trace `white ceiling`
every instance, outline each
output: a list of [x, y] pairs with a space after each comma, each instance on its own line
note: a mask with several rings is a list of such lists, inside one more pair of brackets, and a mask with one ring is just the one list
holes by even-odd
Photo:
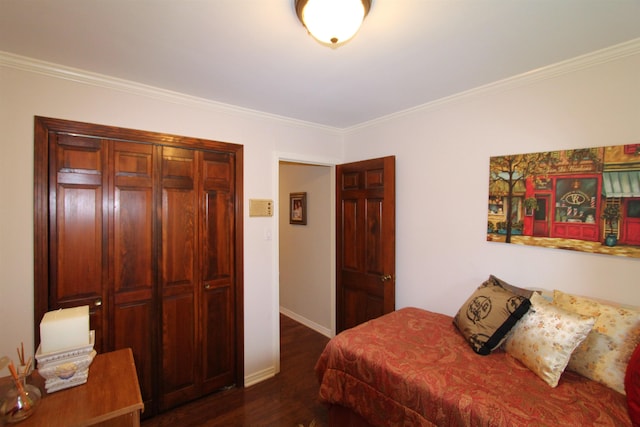
[[309, 37], [297, 19], [292, 0], [0, 0], [0, 50], [254, 110], [339, 128], [348, 127], [597, 50], [640, 37], [640, 0], [374, 0], [369, 14], [357, 36], [339, 49], [326, 48]]

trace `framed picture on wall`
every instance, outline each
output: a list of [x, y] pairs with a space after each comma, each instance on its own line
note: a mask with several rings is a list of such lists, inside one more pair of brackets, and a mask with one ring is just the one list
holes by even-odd
[[307, 192], [298, 192], [296, 193], [290, 193], [290, 224], [307, 225]]
[[512, 154], [490, 157], [487, 241], [518, 244], [640, 258], [640, 166], [638, 162], [640, 151], [639, 144], [619, 145], [582, 148], [553, 151]]

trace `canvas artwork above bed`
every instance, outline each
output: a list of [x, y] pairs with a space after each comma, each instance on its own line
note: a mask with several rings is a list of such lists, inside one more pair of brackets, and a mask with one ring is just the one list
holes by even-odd
[[495, 156], [490, 158], [487, 234], [487, 241], [522, 244], [640, 258], [640, 144], [623, 145], [547, 152]]

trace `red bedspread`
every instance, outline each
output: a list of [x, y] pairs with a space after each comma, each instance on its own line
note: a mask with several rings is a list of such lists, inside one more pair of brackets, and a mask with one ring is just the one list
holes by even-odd
[[353, 410], [376, 426], [631, 426], [625, 396], [602, 385], [571, 372], [565, 372], [556, 388], [552, 388], [501, 349], [488, 356], [481, 356], [473, 352], [453, 325], [451, 317], [414, 308], [404, 308], [341, 333], [330, 341], [318, 361], [315, 369], [320, 382], [320, 399], [325, 403], [338, 404]]

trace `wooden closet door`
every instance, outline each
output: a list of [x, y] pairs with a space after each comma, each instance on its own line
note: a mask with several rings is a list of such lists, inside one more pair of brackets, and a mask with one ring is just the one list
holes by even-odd
[[109, 194], [111, 198], [109, 205], [112, 206], [109, 235], [109, 251], [112, 255], [112, 281], [113, 295], [109, 305], [112, 309], [113, 323], [111, 349], [131, 348], [134, 356], [142, 396], [146, 407], [150, 409], [153, 389], [152, 363], [154, 343], [155, 327], [154, 295], [157, 252], [155, 248], [157, 244], [154, 238], [154, 208], [155, 204], [154, 187], [154, 146], [146, 144], [113, 141], [110, 147], [110, 168], [113, 172]]
[[199, 313], [196, 289], [198, 274], [197, 258], [198, 234], [198, 211], [196, 181], [199, 173], [196, 155], [200, 155], [198, 151], [176, 148], [162, 147], [161, 184], [162, 197], [161, 218], [162, 239], [161, 264], [161, 281], [160, 288], [162, 303], [162, 396], [160, 402], [161, 411], [199, 396], [197, 388], [199, 365], [196, 323]]
[[234, 188], [233, 177], [235, 173], [233, 157], [226, 153], [203, 152], [201, 200], [202, 206], [201, 218], [202, 254], [201, 259], [202, 285], [202, 315], [200, 321], [203, 339], [201, 354], [203, 362], [203, 392], [207, 393], [234, 383], [235, 373], [235, 338], [236, 334], [234, 312], [236, 290], [235, 286], [236, 280], [234, 272], [235, 254], [233, 237], [235, 233], [234, 222]]
[[109, 328], [107, 312], [103, 303], [107, 303], [108, 263], [107, 251], [104, 245], [107, 237], [107, 216], [104, 211], [108, 206], [107, 188], [108, 176], [105, 172], [107, 165], [107, 151], [104, 140], [64, 134], [53, 134], [49, 141], [49, 277], [48, 310], [86, 305], [90, 307], [90, 328], [95, 331], [95, 349], [100, 353], [107, 350], [109, 338], [105, 332]]
[[223, 387], [243, 384], [243, 232], [242, 201], [243, 151], [240, 145], [207, 140], [41, 117], [35, 117], [34, 197], [34, 336], [39, 344], [39, 321], [48, 310], [83, 305], [90, 305], [90, 327], [96, 331], [95, 349], [102, 353], [125, 347], [132, 347], [145, 407], [144, 416], [150, 416]]

